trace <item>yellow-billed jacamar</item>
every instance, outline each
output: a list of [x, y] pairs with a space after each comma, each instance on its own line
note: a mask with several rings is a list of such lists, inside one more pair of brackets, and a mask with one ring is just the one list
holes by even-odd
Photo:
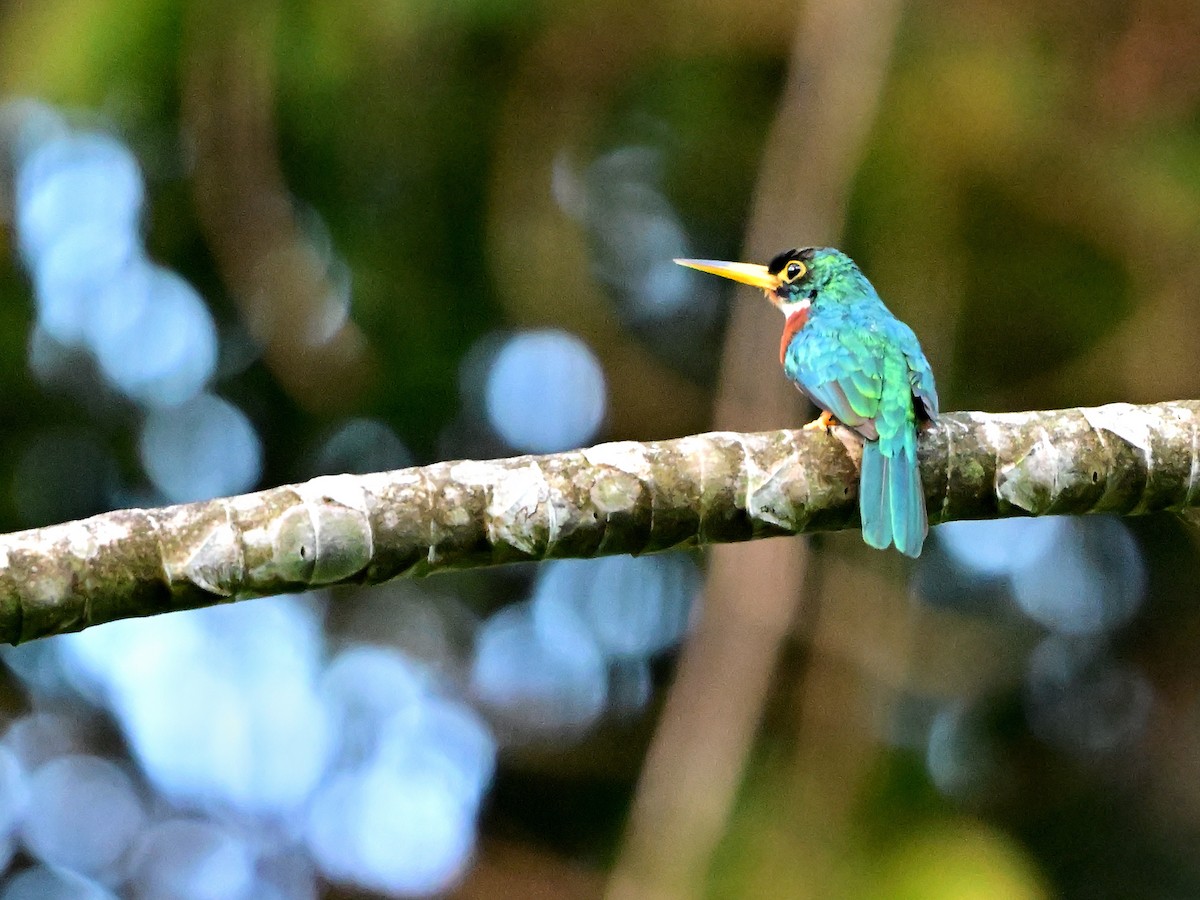
[[860, 485], [860, 508], [864, 541], [882, 550], [893, 543], [905, 555], [918, 557], [929, 528], [916, 450], [918, 421], [937, 418], [938, 399], [932, 371], [912, 330], [888, 310], [870, 283], [850, 258], [834, 248], [807, 248], [780, 253], [767, 266], [700, 259], [676, 259], [679, 264], [761, 288], [786, 317], [779, 355], [786, 374], [823, 412], [815, 427], [828, 427], [834, 419], [856, 430], [864, 440]]

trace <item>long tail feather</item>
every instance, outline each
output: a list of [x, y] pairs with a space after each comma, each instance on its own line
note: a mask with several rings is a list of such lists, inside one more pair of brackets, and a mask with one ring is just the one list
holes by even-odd
[[886, 549], [892, 542], [892, 521], [888, 497], [891, 480], [889, 476], [890, 460], [882, 454], [877, 440], [864, 442], [860, 483], [860, 508], [863, 538], [867, 544], [878, 549]]
[[900, 450], [890, 467], [890, 508], [894, 544], [900, 552], [915, 558], [920, 554], [928, 529], [926, 506], [919, 468], [914, 451], [907, 446]]
[[872, 547], [883, 549], [894, 543], [899, 551], [911, 557], [919, 557], [928, 529], [924, 495], [915, 453], [906, 441], [898, 447], [895, 456], [890, 458], [884, 455], [877, 441], [869, 441], [864, 444], [860, 489], [860, 508], [864, 541]]

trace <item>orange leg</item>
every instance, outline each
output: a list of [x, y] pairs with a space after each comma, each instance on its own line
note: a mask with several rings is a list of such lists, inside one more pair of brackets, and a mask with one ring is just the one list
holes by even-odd
[[803, 426], [803, 430], [827, 432], [830, 428], [838, 423], [835, 417], [829, 411], [822, 411], [819, 417]]

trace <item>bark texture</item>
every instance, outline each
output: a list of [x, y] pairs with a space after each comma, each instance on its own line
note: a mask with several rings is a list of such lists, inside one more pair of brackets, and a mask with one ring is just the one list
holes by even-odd
[[[678, 547], [855, 527], [860, 443], [846, 428], [827, 433], [792, 430], [748, 434], [717, 432], [652, 443], [618, 442], [565, 453], [490, 461], [455, 461], [384, 473], [330, 476], [241, 496], [156, 509], [115, 511], [79, 521], [0, 536], [0, 642], [15, 643], [119, 619], [340, 583], [371, 583], [443, 570], [552, 558], [648, 553]], [[920, 461], [931, 522], [1024, 515], [1186, 511], [1198, 504], [1200, 400], [1139, 406], [1121, 403], [1092, 408], [999, 414], [948, 413], [920, 436]]]

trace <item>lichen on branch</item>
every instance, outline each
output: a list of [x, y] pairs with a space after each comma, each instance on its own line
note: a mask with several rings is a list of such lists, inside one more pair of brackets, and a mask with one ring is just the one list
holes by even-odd
[[[844, 428], [826, 433], [790, 430], [749, 434], [718, 432], [650, 443], [616, 442], [564, 453], [489, 461], [454, 461], [384, 473], [330, 476], [241, 496], [147, 510], [121, 510], [74, 522], [0, 536], [0, 641], [14, 643], [120, 619], [341, 583], [371, 583], [444, 570], [550, 558], [638, 554], [680, 547], [854, 527], [857, 523], [858, 438]], [[1200, 400], [1139, 406], [1120, 403], [1095, 408], [996, 414], [973, 412], [946, 414], [920, 435], [920, 460], [931, 524], [958, 519], [1101, 512], [1129, 515], [1188, 509], [1198, 505]]]

